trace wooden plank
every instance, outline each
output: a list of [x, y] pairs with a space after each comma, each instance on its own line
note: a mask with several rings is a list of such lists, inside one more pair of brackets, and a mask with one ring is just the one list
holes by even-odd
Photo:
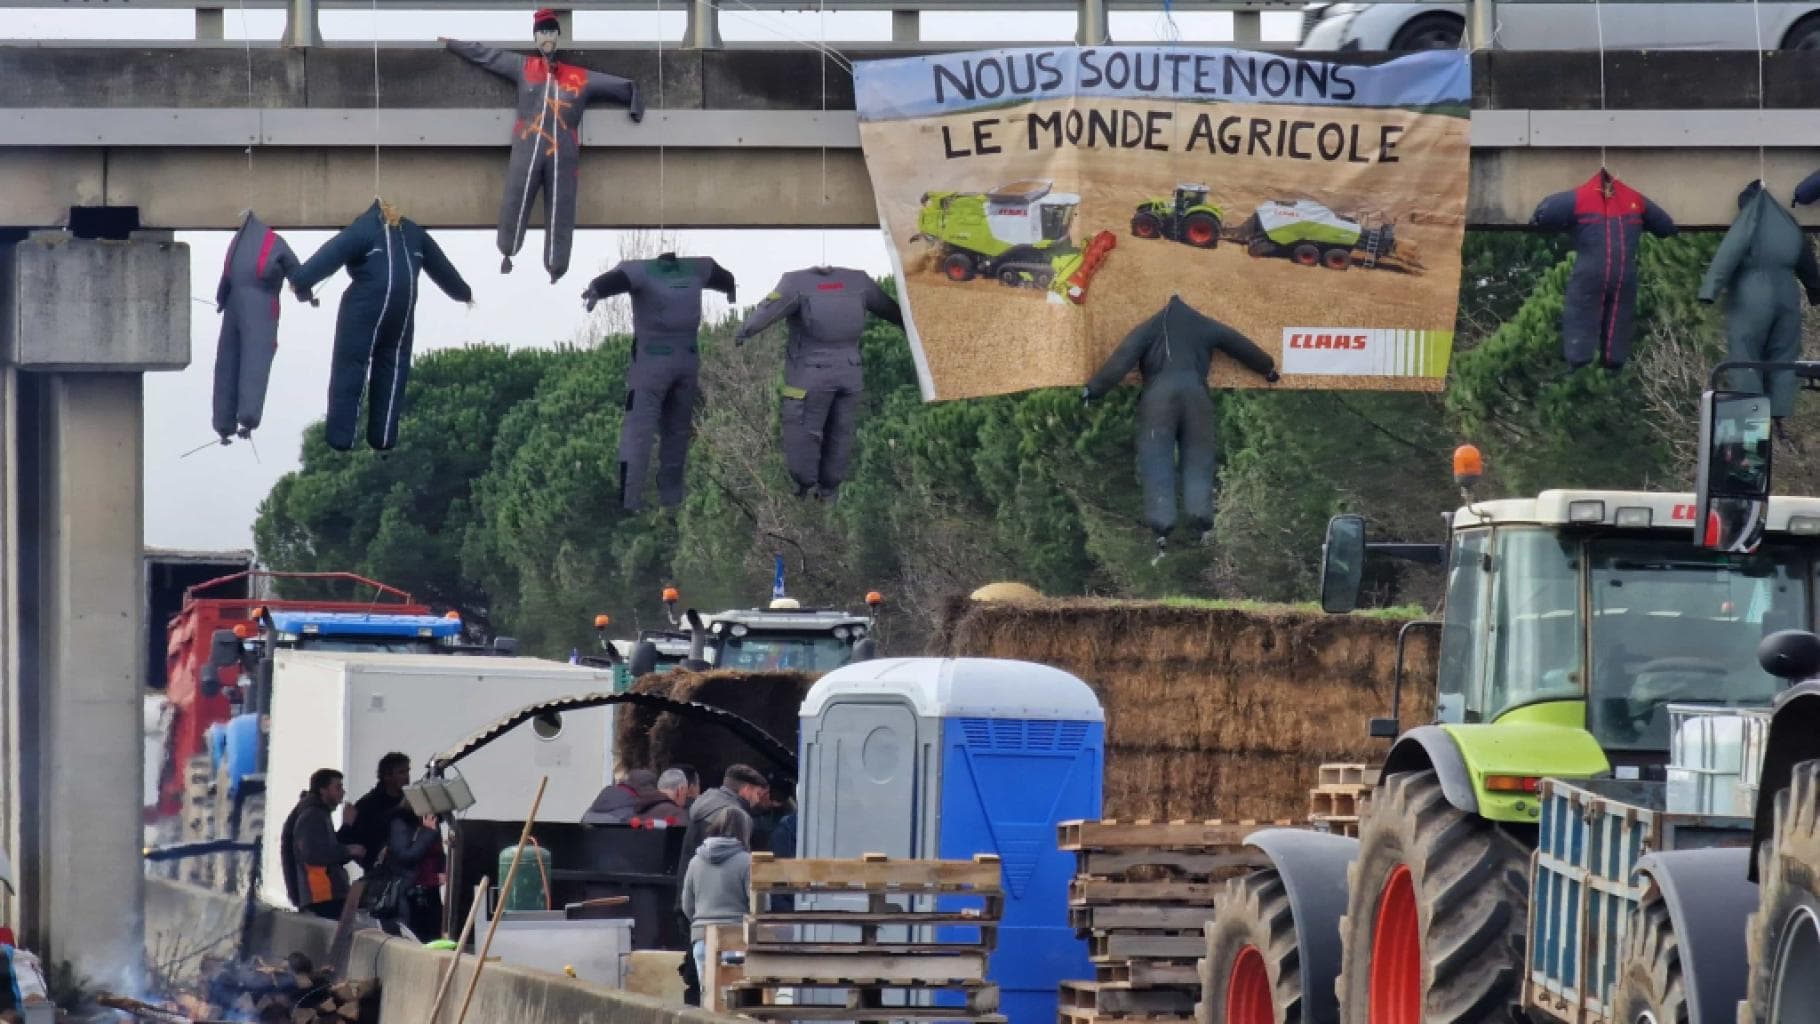
[[988, 953], [980, 950], [956, 952], [906, 954], [852, 953], [794, 953], [759, 951], [748, 948], [743, 971], [748, 982], [782, 983], [809, 983], [808, 979], [817, 979], [818, 984], [838, 985], [842, 979], [888, 981], [895, 984], [980, 982], [985, 978]]
[[963, 911], [921, 912], [910, 911], [878, 912], [847, 910], [836, 908], [812, 908], [792, 911], [772, 911], [748, 915], [747, 921], [762, 927], [812, 924], [839, 924], [851, 926], [895, 926], [962, 925], [988, 928], [997, 925], [1000, 916], [998, 912]]
[[838, 1006], [799, 1005], [759, 1005], [739, 1008], [735, 1011], [738, 1015], [760, 1020], [803, 1021], [850, 1021], [863, 1023], [897, 1021], [951, 1021], [978, 1024], [1008, 1024], [1004, 1015], [971, 1012], [963, 1007], [927, 1007], [923, 1006], [868, 1008], [850, 1008]]
[[1058, 823], [1058, 847], [1063, 850], [1116, 849], [1143, 847], [1190, 849], [1239, 845], [1248, 834], [1261, 828], [1277, 825], [1292, 826], [1292, 822], [1226, 821], [1222, 820], [1157, 822], [1148, 821], [1122, 822], [1109, 819], [1100, 821], [1077, 820]]
[[1129, 903], [1109, 906], [1070, 906], [1070, 925], [1078, 930], [1111, 931], [1117, 930], [1176, 931], [1204, 928], [1213, 915], [1213, 908], [1193, 905]]
[[1090, 905], [1131, 902], [1188, 904], [1198, 906], [1212, 906], [1217, 896], [1224, 888], [1224, 883], [1176, 882], [1125, 882], [1108, 880], [1075, 878], [1070, 884], [1070, 902], [1075, 905]]
[[1079, 1009], [1058, 1008], [1058, 1024], [1111, 1024], [1115, 1022], [1143, 1022], [1143, 1024], [1195, 1024], [1195, 1018], [1190, 1015], [1150, 1016], [1112, 1014]]
[[1156, 935], [1113, 933], [1090, 936], [1090, 950], [1092, 959], [1142, 958], [1176, 960], [1195, 958], [1205, 953], [1206, 941], [1204, 934], [1196, 933], [1185, 935]]
[[[736, 951], [745, 947], [744, 930], [739, 924], [712, 924], [706, 926], [704, 955], [708, 977], [699, 980], [703, 1009], [710, 1012], [724, 1012], [723, 995], [726, 988], [742, 979], [744, 969], [738, 964], [722, 964], [720, 954], [724, 951]], [[693, 955], [685, 950], [684, 956]]]
[[1097, 993], [1096, 1012], [1120, 1015], [1164, 1015], [1175, 1016], [1192, 1015], [1199, 993], [1184, 989], [1144, 989], [1100, 988]]
[[877, 860], [776, 858], [761, 852], [752, 856], [750, 879], [753, 891], [780, 892], [877, 891], [1002, 893], [1001, 863], [995, 855], [978, 855], [971, 861], [947, 860]]
[[913, 955], [948, 953], [964, 954], [977, 952], [989, 956], [995, 945], [985, 942], [896, 943], [888, 942], [806, 942], [780, 941], [764, 943], [749, 943], [747, 948], [753, 952], [793, 954], [852, 954], [859, 952], [883, 955]]
[[1177, 962], [1134, 960], [1110, 962], [1096, 965], [1096, 980], [1102, 983], [1123, 983], [1138, 987], [1202, 985], [1199, 967], [1194, 962]]
[[1267, 859], [1257, 850], [1237, 845], [1202, 851], [1192, 851], [1136, 848], [1127, 850], [1086, 850], [1077, 852], [1077, 875], [1105, 878], [1116, 878], [1135, 868], [1155, 866], [1168, 867], [1179, 875], [1203, 878], [1242, 869], [1262, 866]]

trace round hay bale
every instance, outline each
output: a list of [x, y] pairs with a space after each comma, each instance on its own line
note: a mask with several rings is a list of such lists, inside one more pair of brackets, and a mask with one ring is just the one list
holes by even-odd
[[970, 596], [972, 601], [1017, 603], [1041, 601], [1044, 596], [1033, 588], [1020, 582], [1010, 581], [1003, 581], [989, 584], [974, 591]]

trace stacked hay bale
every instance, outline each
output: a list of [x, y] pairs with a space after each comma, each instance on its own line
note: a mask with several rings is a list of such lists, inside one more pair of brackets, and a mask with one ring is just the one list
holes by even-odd
[[[1104, 815], [1117, 818], [1301, 820], [1308, 812], [1308, 794], [1322, 762], [1380, 762], [1388, 747], [1367, 735], [1367, 720], [1390, 709], [1397, 632], [1405, 619], [1330, 615], [1288, 607], [1202, 608], [1159, 603], [1092, 600], [952, 601], [930, 653], [1029, 660], [1062, 668], [1089, 682], [1107, 709], [1107, 756]], [[1405, 727], [1431, 718], [1434, 665], [1433, 633], [1421, 632], [1410, 636], [1402, 718]]]
[[[751, 746], [720, 725], [625, 704], [617, 710], [615, 754], [620, 768], [649, 768], [657, 770], [678, 762], [695, 766], [705, 789], [718, 785], [726, 767], [740, 762], [766, 772], [773, 766]], [[721, 670], [698, 673], [677, 670], [643, 677], [632, 686], [633, 691], [717, 706], [747, 719], [793, 750], [797, 748], [798, 714], [803, 699], [817, 677], [798, 672], [756, 673]]]

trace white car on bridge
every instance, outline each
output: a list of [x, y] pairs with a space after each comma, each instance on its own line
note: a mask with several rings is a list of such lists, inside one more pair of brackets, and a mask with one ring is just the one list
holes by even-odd
[[[1579, 2], [1498, 4], [1496, 48], [1513, 50], [1596, 49], [1600, 33], [1600, 17], [1606, 49], [1674, 49], [1757, 50], [1759, 33], [1750, 15], [1754, 9], [1760, 16], [1763, 49], [1820, 49], [1820, 4], [1773, 2], [1747, 4], [1726, 2], [1614, 3], [1601, 13], [1596, 3]], [[1460, 44], [1469, 10], [1465, 4], [1423, 3], [1335, 3], [1323, 1], [1304, 5], [1301, 49], [1324, 51], [1385, 51], [1454, 48]]]

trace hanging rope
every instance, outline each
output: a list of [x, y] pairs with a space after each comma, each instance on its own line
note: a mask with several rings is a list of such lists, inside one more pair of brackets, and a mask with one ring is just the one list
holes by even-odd
[[[247, 85], [248, 106], [250, 110], [257, 110], [255, 95], [250, 26], [244, 0], [240, 0], [239, 10], [242, 27]], [[246, 149], [246, 159], [244, 191], [248, 208], [252, 205], [253, 177], [253, 153], [259, 137], [261, 118], [256, 112], [254, 118], [254, 134]]]
[[[1594, 0], [1597, 34], [1599, 93], [1600, 111], [1603, 117], [1607, 114], [1606, 63], [1601, 0]], [[1600, 164], [1602, 170], [1608, 170], [1606, 140], [1609, 135], [1609, 124], [1600, 130]]]
[[374, 155], [373, 161], [374, 179], [374, 195], [377, 200], [382, 197], [380, 158], [380, 74], [377, 0], [372, 0], [371, 10], [372, 22], [373, 107]]
[[1762, 27], [1758, 0], [1752, 0], [1752, 10], [1756, 36], [1756, 49], [1757, 91], [1758, 103], [1757, 122], [1759, 169], [1758, 177], [1765, 191], [1770, 190], [1766, 175], [1766, 153], [1764, 139], [1764, 111], [1765, 107], [1764, 54]]
[[[819, 61], [821, 98], [821, 130], [825, 133], [827, 129], [827, 58], [825, 15], [825, 0], [818, 0], [818, 29], [820, 57]], [[825, 137], [820, 149], [821, 173], [820, 207], [822, 224], [820, 232], [821, 266], [828, 266], [827, 244], [826, 207], [829, 201], [828, 176], [828, 152]]]
[[[817, 50], [830, 59], [850, 75], [853, 71], [852, 61], [842, 51], [776, 28], [762, 20], [741, 19], [787, 42], [807, 48]], [[768, 14], [741, 0], [730, 0], [735, 6], [763, 18]], [[724, 0], [709, 0], [711, 6], [718, 12], [738, 15], [738, 11], [729, 10]]]
[[[657, 125], [659, 158], [658, 179], [659, 186], [658, 207], [658, 242], [661, 250], [667, 225], [665, 169], [665, 149], [662, 124]], [[664, 109], [663, 39], [662, 0], [655, 0], [657, 22], [655, 30], [655, 39], [657, 74], [657, 96], [656, 113], [661, 117]]]

